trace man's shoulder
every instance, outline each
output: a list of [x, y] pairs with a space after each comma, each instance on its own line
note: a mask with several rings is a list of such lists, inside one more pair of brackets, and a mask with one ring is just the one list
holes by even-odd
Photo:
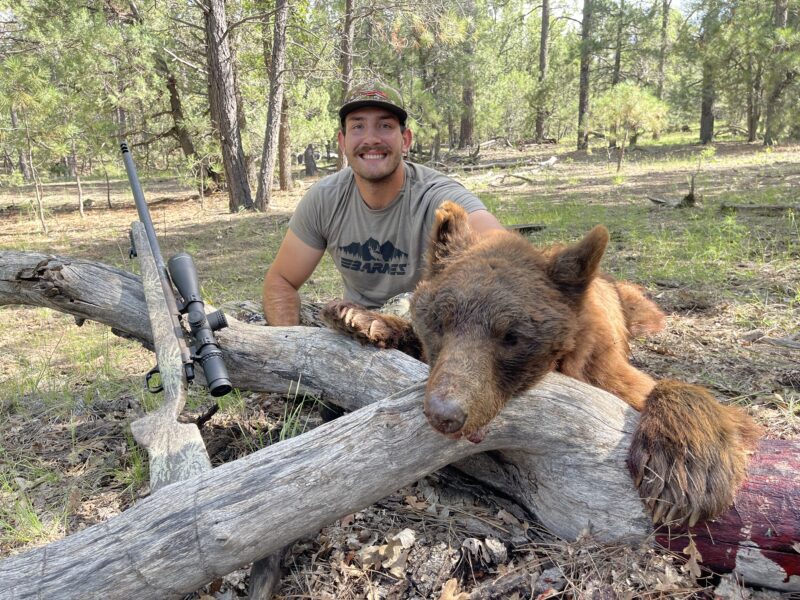
[[353, 174], [351, 168], [347, 167], [338, 172], [328, 175], [314, 183], [305, 193], [300, 203], [301, 208], [309, 208], [314, 207], [319, 210], [322, 206], [330, 209], [344, 199], [353, 185]]
[[411, 178], [412, 182], [419, 185], [427, 185], [441, 183], [452, 183], [459, 185], [455, 180], [437, 170], [417, 163], [409, 162], [405, 162], [407, 172]]
[[308, 192], [324, 190], [328, 193], [331, 189], [340, 188], [345, 188], [351, 184], [353, 180], [353, 173], [351, 167], [345, 167], [339, 171], [324, 177], [312, 185]]

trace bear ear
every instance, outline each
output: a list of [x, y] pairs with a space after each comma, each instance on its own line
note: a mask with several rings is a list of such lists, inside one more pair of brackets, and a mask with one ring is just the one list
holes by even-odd
[[436, 211], [434, 224], [431, 235], [427, 258], [427, 276], [431, 277], [440, 272], [445, 261], [471, 246], [474, 240], [474, 235], [468, 224], [468, 216], [466, 210], [457, 203], [450, 201], [445, 201]]
[[560, 250], [553, 255], [549, 268], [549, 275], [552, 281], [565, 293], [571, 295], [582, 295], [598, 272], [600, 262], [609, 240], [608, 230], [603, 225], [597, 225], [578, 243]]

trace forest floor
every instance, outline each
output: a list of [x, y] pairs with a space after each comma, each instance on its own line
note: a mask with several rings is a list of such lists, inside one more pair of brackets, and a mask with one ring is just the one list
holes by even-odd
[[[477, 193], [504, 224], [537, 224], [542, 228], [528, 235], [535, 244], [576, 240], [596, 223], [606, 223], [613, 238], [603, 265], [607, 273], [642, 284], [669, 315], [666, 331], [635, 343], [632, 356], [637, 367], [657, 376], [678, 378], [707, 386], [719, 400], [743, 406], [775, 439], [800, 437], [800, 223], [800, 146], [786, 145], [773, 150], [737, 141], [718, 142], [713, 151], [678, 140], [665, 139], [630, 151], [619, 174], [613, 157], [598, 145], [588, 156], [561, 146], [491, 147], [478, 154], [477, 163], [519, 162], [515, 167], [465, 171], [466, 153], [452, 153], [447, 162], [449, 173]], [[740, 588], [730, 577], [695, 577], [683, 569], [681, 557], [643, 543], [637, 547], [597, 542], [587, 535], [576, 541], [557, 540], [511, 502], [446, 468], [297, 542], [287, 550], [276, 598], [442, 598], [778, 598], [776, 593]], [[28, 550], [114, 516], [149, 494], [146, 456], [131, 440], [128, 424], [154, 403], [142, 389], [142, 376], [155, 362], [151, 353], [92, 322], [77, 328], [72, 318], [47, 308], [3, 307], [0, 331], [0, 557]], [[144, 187], [165, 257], [184, 249], [195, 257], [206, 301], [217, 306], [248, 300], [259, 303], [263, 275], [277, 249], [295, 204], [314, 180], [299, 176], [294, 192], [278, 192], [268, 213], [229, 213], [223, 194], [200, 199], [195, 191], [172, 176], [146, 181]], [[48, 236], [40, 231], [31, 189], [0, 189], [0, 250], [41, 252], [91, 259], [136, 271], [128, 255], [128, 228], [138, 218], [125, 180], [84, 184], [91, 206], [80, 217], [74, 183], [50, 183], [44, 188]], [[314, 398], [299, 398], [289, 390], [284, 395], [235, 392], [220, 400], [221, 409], [201, 429], [215, 466], [320, 424]], [[301, 292], [311, 300], [324, 301], [342, 293], [338, 276], [327, 257]], [[244, 568], [186, 597], [238, 599], [246, 595], [248, 572]], [[193, 419], [209, 410], [215, 401], [193, 385], [185, 417]], [[700, 201], [696, 207], [680, 209], [653, 203], [647, 196], [677, 202], [687, 194], [692, 174]], [[723, 211], [728, 205], [748, 205], [752, 208]], [[541, 167], [553, 155], [556, 163]]]

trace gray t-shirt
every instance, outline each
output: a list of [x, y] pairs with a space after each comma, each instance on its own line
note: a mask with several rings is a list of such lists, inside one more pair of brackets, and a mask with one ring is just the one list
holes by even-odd
[[469, 213], [486, 207], [460, 184], [432, 169], [404, 161], [405, 177], [402, 193], [387, 207], [379, 210], [370, 209], [363, 200], [357, 188], [352, 170], [348, 167], [319, 181], [303, 197], [289, 223], [289, 227], [303, 242], [317, 249], [327, 249], [344, 280], [346, 299], [370, 308], [379, 307], [388, 299], [400, 293], [413, 290], [422, 275], [426, 251], [437, 207], [447, 199], [461, 204]]

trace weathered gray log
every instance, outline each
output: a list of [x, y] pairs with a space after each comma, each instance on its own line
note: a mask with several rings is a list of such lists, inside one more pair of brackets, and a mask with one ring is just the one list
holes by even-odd
[[772, 215], [783, 212], [790, 211], [796, 212], [800, 211], [800, 205], [753, 205], [731, 204], [724, 203], [720, 205], [720, 212], [739, 212], [758, 213], [768, 215]]
[[[96, 597], [110, 597], [108, 590], [120, 591], [119, 581], [136, 581], [136, 597], [164, 597], [165, 590], [190, 591], [208, 580], [262, 556], [344, 514], [350, 513], [450, 462], [513, 496], [556, 534], [571, 539], [588, 527], [600, 539], [642, 538], [652, 530], [626, 470], [625, 456], [638, 415], [614, 396], [556, 374], [548, 376], [539, 386], [512, 402], [492, 425], [487, 439], [479, 446], [449, 440], [430, 430], [420, 409], [422, 394], [420, 384], [427, 376], [427, 366], [399, 353], [360, 346], [333, 332], [311, 328], [265, 328], [232, 321], [230, 327], [218, 333], [233, 384], [245, 390], [284, 391], [302, 376], [302, 386], [352, 411], [408, 386], [410, 390], [299, 437], [184, 482], [166, 488], [119, 517], [48, 547], [0, 563], [0, 575], [18, 587], [20, 598], [35, 593], [40, 572], [42, 585], [60, 585], [63, 590], [107, 559], [112, 575], [98, 583]], [[26, 253], [0, 252], [0, 303], [48, 306], [79, 317], [96, 319], [147, 343], [146, 315], [140, 285], [132, 274], [91, 262]], [[789, 503], [798, 503], [800, 478], [784, 495]], [[751, 574], [752, 583], [776, 586], [773, 570], [770, 579]], [[150, 582], [152, 596], [139, 592], [142, 581]], [[770, 515], [746, 514], [742, 520], [768, 519]], [[798, 578], [789, 572], [788, 584], [798, 586]], [[744, 538], [741, 545], [749, 547], [754, 541]], [[495, 448], [497, 453], [474, 455]]]
[[[49, 545], [0, 562], [3, 593], [13, 598], [54, 598], [74, 596], [84, 598], [165, 598], [191, 592], [209, 581], [268, 554], [342, 516], [366, 506], [437, 469], [480, 451], [528, 446], [533, 452], [515, 451], [519, 484], [527, 486], [530, 502], [554, 507], [545, 524], [573, 537], [590, 523], [601, 537], [628, 535], [640, 537], [649, 533], [649, 523], [624, 467], [627, 440], [636, 415], [616, 398], [560, 376], [552, 376], [535, 392], [510, 402], [481, 445], [452, 440], [432, 430], [421, 411], [423, 383], [315, 429], [188, 480], [169, 485], [118, 516]], [[394, 352], [370, 352], [377, 360], [390, 360]], [[553, 456], [550, 449], [559, 447], [564, 456]], [[581, 419], [575, 419], [576, 401], [580, 406]]]

